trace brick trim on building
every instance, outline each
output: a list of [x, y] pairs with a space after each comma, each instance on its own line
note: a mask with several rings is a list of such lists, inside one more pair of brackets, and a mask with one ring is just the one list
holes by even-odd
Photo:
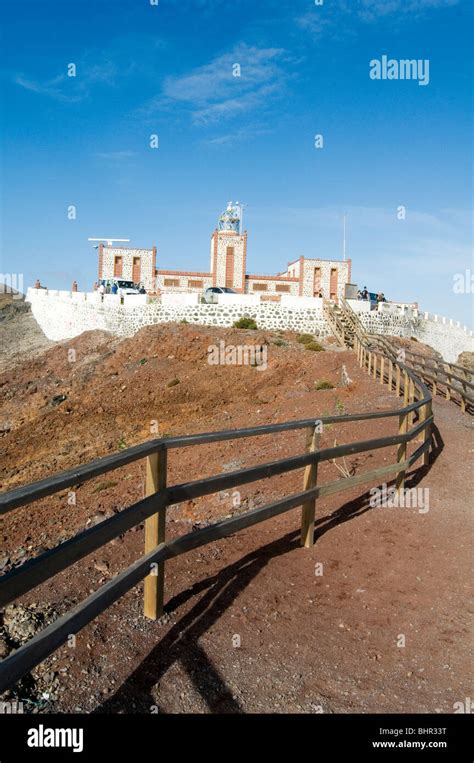
[[217, 228], [213, 234], [212, 238], [213, 244], [212, 267], [212, 284], [214, 288], [216, 285], [217, 266], [218, 248], [218, 233]]
[[259, 280], [263, 280], [280, 281], [292, 283], [299, 283], [300, 278], [282, 276], [260, 275], [249, 274], [245, 276], [246, 280], [252, 279]]
[[242, 287], [238, 291], [241, 293], [245, 293], [246, 279], [246, 270], [247, 248], [247, 231], [244, 231], [243, 236], [243, 251], [242, 274]]
[[103, 243], [99, 243], [98, 250], [98, 276], [99, 282], [103, 277]]
[[163, 275], [178, 276], [203, 277], [211, 277], [212, 274], [208, 272], [197, 272], [187, 271], [169, 270], [165, 270], [157, 269], [157, 276]]

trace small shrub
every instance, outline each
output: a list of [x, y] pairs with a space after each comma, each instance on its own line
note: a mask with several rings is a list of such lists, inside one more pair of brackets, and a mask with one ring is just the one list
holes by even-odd
[[338, 399], [337, 399], [335, 403], [335, 409], [337, 413], [342, 415], [345, 411], [345, 406], [343, 402]]
[[412, 336], [411, 337], [411, 341], [416, 342], [418, 342], [418, 339], [416, 337]]
[[246, 316], [241, 317], [241, 318], [234, 322], [233, 326], [234, 328], [243, 329], [257, 330], [258, 326], [253, 318]]
[[168, 388], [171, 387], [178, 385], [180, 382], [181, 381], [177, 378], [175, 378], [168, 382], [167, 386]]
[[188, 324], [188, 323], [187, 319], [184, 318], [180, 320], [180, 324]]
[[122, 436], [119, 441], [117, 446], [119, 450], [123, 450], [127, 448], [128, 447], [126, 442], [124, 436]]
[[147, 358], [143, 358], [139, 361], [139, 365], [143, 365], [147, 363]]
[[94, 488], [93, 493], [97, 493], [107, 489], [110, 489], [114, 487], [119, 483], [115, 481], [105, 481], [100, 483]]
[[305, 333], [304, 334], [300, 334], [297, 338], [297, 342], [304, 344], [311, 343], [314, 339], [313, 335]]
[[333, 389], [334, 385], [329, 381], [325, 380], [321, 380], [317, 382], [315, 382], [315, 389], [318, 390], [322, 390]]
[[312, 351], [319, 352], [324, 351], [324, 348], [318, 342], [312, 341], [304, 344], [306, 350], [310, 350]]
[[276, 338], [273, 342], [274, 345], [280, 347], [284, 347], [288, 346], [288, 342], [281, 338]]

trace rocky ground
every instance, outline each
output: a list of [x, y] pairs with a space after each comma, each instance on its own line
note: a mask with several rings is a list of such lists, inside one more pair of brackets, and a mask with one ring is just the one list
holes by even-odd
[[24, 302], [24, 296], [18, 293], [6, 293], [0, 291], [0, 373], [11, 368], [24, 357], [33, 357], [40, 354], [55, 344], [47, 339], [33, 317], [30, 306]]
[[[470, 419], [449, 402], [438, 400], [434, 408], [438, 428], [436, 454], [418, 486], [429, 488], [429, 510], [372, 508], [363, 487], [318, 500], [317, 542], [312, 550], [299, 548], [297, 510], [166, 563], [166, 615], [156, 624], [142, 617], [142, 586], [137, 586], [24, 679], [8, 695], [24, 702], [27, 712], [452, 712], [453, 702], [469, 697], [469, 637], [466, 598], [470, 572], [468, 454], [473, 451]], [[2, 457], [0, 487], [2, 491], [155, 437], [238, 427], [346, 412], [380, 410], [398, 405], [394, 395], [359, 370], [353, 354], [328, 345], [323, 352], [306, 351], [295, 335], [180, 325], [151, 326], [125, 341], [94, 331], [7, 366], [0, 375]], [[3, 520], [0, 570], [6, 572], [144, 496], [144, 463], [138, 462], [76, 487], [74, 505], [66, 491], [10, 513]], [[1, 622], [0, 653], [4, 656], [140, 556], [145, 542], [141, 525], [5, 608]], [[168, 484], [178, 483], [302, 452], [302, 432], [176, 450], [170, 453]], [[225, 492], [169, 508], [167, 530], [169, 538], [302, 489], [302, 471], [243, 486], [239, 496]], [[208, 365], [208, 348], [221, 340], [228, 344], [262, 344], [268, 348], [268, 368]], [[322, 447], [397, 431], [397, 419], [331, 426], [322, 435]], [[395, 460], [393, 447], [321, 466], [318, 479], [327, 482]]]

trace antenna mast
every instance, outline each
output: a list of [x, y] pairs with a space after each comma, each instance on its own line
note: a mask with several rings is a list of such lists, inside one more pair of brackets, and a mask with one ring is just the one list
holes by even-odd
[[243, 231], [243, 218], [244, 208], [247, 207], [247, 204], [242, 204], [238, 201], [237, 200], [236, 205], [239, 209], [240, 222], [239, 227], [239, 231], [241, 235]]
[[344, 212], [343, 219], [343, 260], [346, 261], [346, 215]]

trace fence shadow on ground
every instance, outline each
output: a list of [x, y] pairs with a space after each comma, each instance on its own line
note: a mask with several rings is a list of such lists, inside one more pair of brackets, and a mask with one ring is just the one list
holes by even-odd
[[[237, 698], [233, 696], [222, 675], [199, 643], [199, 639], [215, 624], [226, 610], [233, 605], [239, 595], [264, 568], [270, 560], [300, 549], [300, 530], [298, 529], [251, 552], [216, 574], [198, 582], [172, 598], [166, 605], [167, 614], [175, 612], [193, 598], [205, 592], [189, 611], [180, 618], [113, 695], [95, 709], [93, 714], [131, 712], [131, 705], [135, 704], [135, 712], [150, 713], [152, 707], [162, 711], [152, 693], [154, 688], [175, 662], [179, 661], [193, 685], [206, 704], [209, 712], [238, 714], [244, 712]], [[315, 520], [315, 541], [322, 537], [326, 532], [371, 510], [368, 490], [362, 495], [349, 501], [330, 514]], [[440, 434], [435, 425], [433, 449], [429, 465], [407, 475], [407, 487], [413, 487], [428, 473], [444, 447]], [[231, 642], [232, 634], [229, 633], [229, 651], [233, 648]]]

